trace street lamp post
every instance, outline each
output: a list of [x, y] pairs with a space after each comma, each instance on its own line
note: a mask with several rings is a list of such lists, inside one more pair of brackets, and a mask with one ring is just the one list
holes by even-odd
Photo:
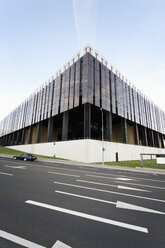
[[104, 109], [100, 108], [101, 112], [102, 124], [102, 164], [104, 167], [104, 128], [103, 115], [103, 110]]

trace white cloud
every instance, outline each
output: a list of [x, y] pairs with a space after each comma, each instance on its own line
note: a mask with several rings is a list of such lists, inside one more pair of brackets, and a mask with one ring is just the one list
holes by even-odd
[[158, 62], [157, 64], [162, 67], [165, 67], [165, 62]]
[[75, 23], [76, 30], [77, 34], [78, 46], [81, 47], [88, 43], [91, 43], [91, 45], [95, 45], [96, 43], [96, 33], [97, 13], [97, 0], [73, 0], [73, 11]]
[[164, 95], [165, 89], [165, 75], [164, 68], [165, 64], [162, 64], [160, 67], [160, 63], [159, 65], [155, 66], [155, 68], [152, 68], [152, 70], [146, 73], [146, 74], [142, 79], [140, 83], [139, 88], [143, 90], [146, 96], [151, 100], [159, 107], [164, 111], [165, 111], [165, 103], [164, 98], [165, 100], [165, 93]]
[[0, 115], [0, 121], [6, 117], [10, 112], [20, 104], [19, 99], [15, 98], [14, 95], [12, 97], [11, 94], [9, 98], [9, 96], [6, 92], [6, 95], [5, 92], [2, 96], [1, 94], [0, 105], [0, 110], [1, 108]]

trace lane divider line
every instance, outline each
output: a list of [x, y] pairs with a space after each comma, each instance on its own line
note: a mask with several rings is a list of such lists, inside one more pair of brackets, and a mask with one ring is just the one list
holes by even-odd
[[1, 175], [13, 176], [13, 174], [8, 173], [0, 172]]
[[[129, 177], [131, 178], [129, 179], [127, 178], [127, 180], [135, 180], [135, 181], [144, 180], [157, 182], [161, 182], [165, 183], [165, 181], [161, 180], [151, 179], [143, 178], [128, 176]], [[96, 173], [94, 173], [90, 174], [86, 174], [86, 176], [95, 177], [108, 179], [112, 179], [117, 180], [119, 179], [119, 175], [113, 175], [113, 177], [104, 176], [98, 175], [91, 175]], [[124, 176], [125, 178], [126, 176], [123, 175], [121, 178], [120, 176], [120, 180], [124, 180]], [[113, 174], [109, 174], [107, 175], [111, 175]]]
[[31, 248], [47, 248], [44, 246], [42, 246], [27, 240], [17, 236], [4, 231], [0, 230], [0, 237], [1, 237], [8, 240], [20, 245], [21, 245], [28, 248], [30, 247]]
[[78, 175], [68, 174], [55, 172], [48, 171], [48, 173], [53, 174], [61, 175], [73, 177], [81, 177]]
[[120, 185], [118, 185], [117, 188], [120, 189], [131, 190], [135, 191], [148, 192], [152, 192], [150, 191], [141, 189], [129, 187], [124, 186]]
[[112, 204], [116, 205], [116, 202], [112, 202], [107, 200], [98, 199], [98, 198], [89, 197], [82, 195], [75, 194], [62, 191], [55, 190], [57, 191], [54, 192], [61, 194], [73, 196], [85, 199], [96, 201], [105, 203]]
[[88, 219], [99, 222], [106, 224], [112, 225], [128, 229], [145, 233], [148, 233], [148, 229], [144, 227], [134, 225], [109, 219], [104, 218], [80, 212], [72, 210], [59, 207], [43, 203], [31, 200], [28, 200], [24, 202], [26, 203], [37, 206], [49, 209], [60, 212], [83, 218]]
[[77, 179], [76, 181], [86, 183], [99, 185], [113, 187], [121, 189], [131, 190], [138, 191], [149, 192], [151, 191], [140, 189], [130, 187], [126, 187], [121, 185], [114, 185], [102, 183], [94, 182], [90, 181], [80, 180]]
[[125, 181], [129, 181], [133, 180], [133, 179], [121, 177], [117, 178], [117, 180]]
[[92, 190], [94, 191], [98, 191], [112, 194], [122, 195], [136, 198], [148, 200], [154, 201], [161, 202], [165, 203], [165, 200], [158, 199], [146, 197], [134, 195], [123, 193], [117, 192], [106, 190], [95, 188], [94, 188], [83, 186], [78, 185], [70, 184], [59, 182], [55, 181], [57, 182], [53, 182], [56, 184], [63, 185], [67, 186], [80, 188]]
[[26, 169], [26, 166], [16, 166], [4, 165], [4, 167], [15, 169]]

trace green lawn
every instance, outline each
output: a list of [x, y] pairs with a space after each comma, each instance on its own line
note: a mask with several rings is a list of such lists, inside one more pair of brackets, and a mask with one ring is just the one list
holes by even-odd
[[[4, 147], [0, 147], [0, 154], [15, 155], [20, 155], [26, 153], [18, 150], [16, 150]], [[68, 160], [66, 159], [60, 158], [56, 158], [48, 156], [44, 156], [36, 154], [32, 154], [35, 156], [41, 158], [57, 159], [64, 160]]]
[[[141, 167], [141, 161], [139, 160], [135, 161], [130, 161], [114, 162], [106, 162], [103, 164], [107, 165], [118, 166], [129, 167], [133, 168], [137, 167]], [[165, 169], [165, 165], [158, 165], [156, 164], [156, 160], [145, 160], [143, 166], [143, 167], [154, 168]], [[101, 164], [100, 162], [99, 164]]]

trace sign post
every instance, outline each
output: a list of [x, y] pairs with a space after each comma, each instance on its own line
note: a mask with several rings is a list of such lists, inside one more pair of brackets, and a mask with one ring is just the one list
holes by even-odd
[[[56, 144], [56, 142], [53, 142], [54, 147]], [[56, 158], [56, 154], [54, 154], [53, 157]]]
[[104, 143], [104, 129], [103, 116], [103, 109], [101, 108], [100, 107], [102, 119], [102, 164], [104, 167], [104, 150], [105, 152]]

